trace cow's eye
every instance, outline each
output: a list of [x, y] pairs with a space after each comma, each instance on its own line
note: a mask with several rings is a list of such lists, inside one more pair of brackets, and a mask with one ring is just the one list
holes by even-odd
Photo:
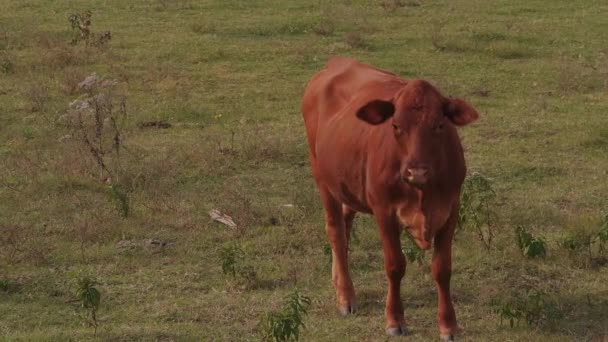
[[402, 133], [402, 129], [396, 124], [393, 123], [392, 125], [394, 132], [396, 135], [400, 135]]

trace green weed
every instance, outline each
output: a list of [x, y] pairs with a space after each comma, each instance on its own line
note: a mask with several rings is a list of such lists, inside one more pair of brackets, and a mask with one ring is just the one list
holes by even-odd
[[504, 321], [508, 321], [511, 328], [518, 325], [522, 320], [529, 326], [539, 327], [550, 324], [562, 318], [563, 314], [556, 304], [548, 299], [548, 297], [544, 292], [532, 289], [522, 294], [518, 294], [511, 298], [499, 300], [494, 300], [492, 304], [493, 308], [493, 312], [499, 316], [501, 327]]
[[113, 184], [109, 186], [110, 194], [115, 203], [117, 208], [123, 217], [128, 217], [130, 210], [128, 193], [122, 189], [122, 187], [118, 184]]
[[425, 253], [424, 250], [420, 249], [416, 243], [409, 237], [409, 234], [405, 233], [403, 234], [406, 235], [406, 239], [402, 239], [402, 250], [405, 256], [409, 262], [415, 262], [419, 265], [422, 265], [425, 257]]
[[523, 256], [530, 258], [542, 258], [546, 256], [546, 250], [547, 246], [545, 240], [539, 237], [535, 237], [524, 228], [519, 225], [515, 230], [517, 242], [517, 246], [518, 246]]
[[489, 179], [478, 173], [474, 173], [466, 178], [462, 188], [460, 199], [460, 208], [457, 226], [459, 230], [468, 227], [474, 230], [477, 234], [479, 239], [488, 250], [491, 247], [494, 236], [494, 229], [497, 219], [497, 215], [495, 209], [494, 210], [496, 194]]
[[77, 279], [77, 284], [76, 295], [80, 305], [83, 308], [87, 311], [87, 320], [94, 328], [95, 336], [97, 333], [98, 324], [97, 313], [101, 300], [101, 294], [95, 286], [100, 284], [94, 279], [86, 276]]
[[306, 327], [303, 320], [306, 315], [311, 302], [310, 298], [301, 294], [296, 290], [286, 297], [286, 303], [282, 311], [278, 312], [272, 312], [263, 317], [260, 322], [262, 338], [263, 341], [299, 341], [300, 330]]
[[[575, 230], [567, 233], [559, 240], [558, 245], [569, 253], [571, 257], [584, 256], [585, 259], [584, 264], [588, 266], [596, 264], [597, 265], [601, 265], [606, 263], [604, 256], [606, 247], [605, 246], [608, 240], [608, 215], [604, 215], [598, 222], [596, 227], [581, 227], [579, 230], [577, 226]], [[584, 222], [585, 225], [593, 223]]]
[[7, 280], [1, 279], [0, 280], [0, 291], [7, 292], [9, 291], [10, 284]]
[[2, 57], [1, 59], [0, 57], [0, 71], [4, 74], [9, 74], [13, 73], [15, 68], [14, 64], [11, 60], [6, 57]]
[[327, 261], [327, 264], [330, 265], [332, 264], [332, 249], [330, 244], [328, 243], [330, 242], [325, 242], [323, 245], [322, 249]]
[[97, 34], [91, 31], [91, 24], [92, 10], [84, 10], [79, 13], [73, 13], [68, 18], [71, 28], [74, 33], [74, 36], [71, 41], [71, 45], [75, 45], [82, 41], [84, 41], [86, 45], [102, 46], [111, 40], [112, 36], [110, 31], [107, 31]]
[[[244, 281], [245, 288], [252, 288], [256, 286], [259, 279], [256, 271], [254, 267], [247, 263], [247, 258], [245, 252], [239, 244], [234, 243], [224, 247], [220, 253], [220, 260], [223, 274], [232, 276], [233, 280]], [[243, 283], [239, 284], [243, 286]]]
[[222, 266], [222, 272], [225, 274], [232, 275], [233, 278], [236, 278], [237, 272], [239, 271], [242, 264], [245, 258], [245, 254], [241, 247], [235, 243], [234, 244], [227, 246], [223, 248], [220, 254], [220, 258]]

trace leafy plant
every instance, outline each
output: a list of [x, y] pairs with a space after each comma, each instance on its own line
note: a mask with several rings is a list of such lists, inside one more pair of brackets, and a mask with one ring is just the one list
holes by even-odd
[[76, 295], [81, 307], [87, 310], [87, 319], [90, 319], [89, 323], [94, 327], [95, 335], [96, 335], [98, 325], [97, 314], [101, 299], [101, 295], [95, 286], [100, 284], [95, 280], [88, 277], [82, 277], [77, 280], [77, 286]]
[[227, 275], [231, 275], [233, 279], [239, 279], [239, 281], [244, 280], [245, 283], [239, 285], [245, 285], [245, 287], [249, 288], [256, 285], [259, 279], [256, 271], [254, 267], [245, 263], [246, 255], [242, 248], [236, 243], [224, 247], [220, 253], [220, 258], [222, 265], [222, 272]]
[[405, 256], [409, 262], [415, 262], [419, 265], [422, 265], [425, 255], [425, 251], [418, 247], [418, 245], [408, 236], [410, 235], [406, 233], [407, 238], [403, 242], [402, 246], [402, 250]]
[[326, 243], [323, 246], [323, 254], [327, 257], [327, 261], [330, 266], [332, 262], [332, 250], [330, 245], [328, 242], [324, 242]]
[[0, 291], [8, 292], [10, 285], [9, 287], [9, 282], [6, 280], [0, 280]]
[[457, 225], [459, 230], [467, 227], [471, 227], [476, 231], [479, 238], [486, 248], [490, 249], [494, 235], [494, 228], [496, 223], [497, 217], [493, 207], [496, 194], [489, 179], [478, 173], [474, 173], [465, 180], [461, 191], [459, 216]]
[[245, 256], [244, 252], [240, 246], [235, 243], [229, 246], [223, 248], [220, 254], [220, 258], [222, 263], [222, 272], [225, 274], [231, 274], [234, 279], [243, 261]]
[[299, 293], [297, 289], [286, 297], [286, 303], [282, 311], [278, 312], [271, 312], [262, 318], [260, 324], [262, 331], [262, 339], [265, 341], [299, 341], [300, 328], [306, 328], [302, 318], [307, 315], [307, 311], [311, 303], [310, 298]]
[[112, 198], [115, 202], [118, 209], [123, 217], [127, 217], [130, 211], [128, 194], [122, 189], [120, 185], [116, 184], [112, 184], [110, 187], [110, 194]]
[[75, 45], [80, 41], [85, 41], [88, 46], [88, 44], [91, 33], [90, 29], [92, 12], [89, 10], [85, 10], [79, 13], [74, 13], [69, 16], [68, 19], [69, 22], [73, 31], [77, 31], [79, 33], [72, 39], [71, 43]]
[[4, 74], [9, 74], [13, 72], [14, 70], [14, 63], [10, 60], [7, 58], [1, 58], [0, 61], [0, 71]]
[[532, 289], [522, 294], [516, 294], [515, 296], [505, 300], [494, 300], [492, 304], [494, 313], [500, 317], [500, 324], [502, 327], [504, 320], [508, 321], [511, 328], [517, 325], [517, 327], [522, 319], [527, 325], [537, 327], [542, 326], [560, 319], [563, 315], [555, 303], [549, 300], [547, 295], [544, 292]]
[[84, 41], [86, 46], [92, 45], [99, 46], [105, 45], [109, 40], [110, 42], [112, 36], [110, 31], [105, 31], [100, 34], [96, 34], [91, 31], [91, 22], [92, 12], [89, 10], [85, 10], [78, 13], [73, 13], [68, 18], [72, 30], [76, 33], [71, 42], [72, 45], [77, 45], [80, 41]]
[[524, 228], [519, 225], [516, 229], [517, 244], [520, 250], [524, 256], [529, 258], [546, 257], [546, 243], [543, 239], [539, 237], [535, 237]]

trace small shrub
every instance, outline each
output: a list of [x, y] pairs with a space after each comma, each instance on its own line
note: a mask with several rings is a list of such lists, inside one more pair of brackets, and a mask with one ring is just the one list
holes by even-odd
[[416, 243], [410, 238], [408, 233], [403, 233], [407, 235], [407, 237], [403, 242], [402, 246], [402, 250], [405, 256], [409, 262], [416, 262], [419, 266], [423, 264], [425, 254], [424, 250], [420, 249]]
[[77, 285], [76, 294], [79, 304], [83, 308], [87, 311], [87, 322], [94, 327], [95, 335], [96, 335], [98, 325], [97, 314], [99, 307], [101, 299], [101, 295], [99, 291], [95, 286], [100, 284], [95, 280], [86, 276], [77, 279]]
[[494, 229], [497, 219], [497, 215], [493, 208], [496, 194], [489, 179], [478, 173], [474, 173], [464, 181], [460, 198], [460, 208], [457, 226], [459, 231], [466, 227], [470, 227], [475, 230], [480, 240], [488, 250], [491, 246], [494, 235]]
[[7, 57], [1, 57], [0, 60], [0, 71], [4, 74], [10, 74], [14, 72], [15, 66], [14, 68], [14, 63]]
[[400, 8], [407, 7], [418, 7], [422, 5], [419, 1], [411, 0], [383, 0], [380, 4], [383, 9], [388, 12], [393, 12]]
[[535, 237], [524, 228], [519, 225], [516, 229], [517, 244], [523, 256], [530, 258], [541, 258], [546, 256], [546, 243], [543, 239], [539, 237]]
[[299, 341], [300, 329], [305, 327], [303, 320], [311, 303], [310, 298], [301, 294], [296, 290], [286, 297], [286, 303], [282, 311], [278, 312], [271, 312], [261, 319], [260, 325], [262, 332], [262, 341]]
[[82, 152], [88, 154], [94, 162], [99, 172], [99, 180], [108, 185], [111, 200], [116, 203], [117, 208], [123, 217], [127, 217], [129, 213], [129, 193], [132, 189], [129, 179], [123, 179], [125, 174], [122, 164], [124, 145], [124, 136], [123, 129], [126, 124], [127, 117], [126, 96], [120, 94], [117, 81], [102, 79], [93, 73], [78, 84], [79, 91], [84, 92], [82, 96], [70, 103], [67, 115], [69, 128], [71, 128], [74, 139], [70, 139], [76, 146], [76, 152]]
[[203, 24], [201, 23], [196, 23], [190, 26], [192, 32], [193, 32], [197, 34], [211, 34], [216, 33], [217, 30], [214, 24], [208, 23]]
[[431, 42], [435, 50], [440, 51], [444, 51], [447, 47], [446, 41], [442, 31], [447, 22], [444, 21], [437, 21], [433, 23], [431, 30]]
[[323, 253], [326, 257], [327, 258], [327, 262], [330, 266], [332, 263], [332, 250], [331, 246], [328, 242], [324, 242], [326, 243], [323, 246]]
[[28, 110], [31, 112], [42, 112], [44, 109], [49, 99], [49, 94], [48, 87], [39, 83], [33, 83], [29, 88], [25, 94], [29, 102], [29, 106]]
[[128, 193], [122, 189], [121, 185], [116, 184], [112, 184], [109, 188], [110, 190], [110, 194], [115, 203], [117, 208], [123, 217], [128, 217], [130, 208], [129, 205], [129, 200]]
[[316, 25], [314, 25], [312, 29], [317, 35], [324, 36], [329, 36], [334, 33], [336, 24], [335, 25], [335, 20], [334, 18], [327, 15], [328, 16], [323, 16]]
[[83, 12], [77, 13], [72, 14], [68, 17], [72, 30], [77, 33], [74, 37], [71, 42], [74, 45], [81, 41], [85, 41], [88, 44], [91, 33], [90, 29], [92, 12], [89, 10], [84, 10]]
[[111, 40], [112, 36], [111, 31], [105, 31], [99, 34], [93, 33], [91, 30], [91, 22], [92, 12], [89, 10], [85, 10], [79, 13], [73, 13], [68, 18], [72, 30], [75, 34], [71, 42], [73, 46], [84, 40], [86, 47], [91, 45], [100, 47], [106, 45]]
[[7, 280], [0, 279], [0, 291], [7, 292], [9, 291], [10, 284], [9, 283]]
[[24, 228], [17, 226], [6, 226], [0, 225], [0, 231], [2, 232], [0, 235], [0, 254], [6, 259], [7, 263], [16, 263], [18, 260], [17, 256], [24, 252], [24, 246], [25, 240], [23, 236], [24, 232]]
[[608, 241], [608, 215], [599, 220], [596, 227], [585, 222], [584, 228], [569, 232], [562, 237], [558, 245], [569, 253], [571, 258], [576, 260], [576, 257], [584, 257], [583, 266], [605, 265], [607, 261], [604, 255], [606, 242]]
[[547, 296], [544, 292], [532, 289], [522, 294], [518, 293], [511, 298], [492, 301], [493, 312], [500, 317], [500, 324], [502, 327], [504, 320], [508, 321], [511, 328], [517, 325], [523, 320], [529, 326], [540, 327], [554, 322], [562, 318], [563, 314], [555, 303], [549, 300]]
[[230, 274], [235, 279], [238, 272], [245, 257], [244, 252], [240, 246], [235, 243], [229, 246], [224, 247], [221, 252], [220, 257], [222, 265], [222, 272], [225, 274]]
[[350, 46], [352, 48], [363, 48], [367, 47], [367, 45], [363, 36], [361, 33], [354, 31], [353, 32], [349, 32], [344, 36], [344, 40], [346, 44]]
[[246, 264], [246, 255], [241, 246], [236, 243], [224, 247], [220, 253], [220, 259], [222, 266], [222, 270], [223, 274], [232, 276], [233, 280], [238, 280], [238, 283], [246, 288], [252, 288], [258, 285], [258, 276], [254, 267], [250, 265]]

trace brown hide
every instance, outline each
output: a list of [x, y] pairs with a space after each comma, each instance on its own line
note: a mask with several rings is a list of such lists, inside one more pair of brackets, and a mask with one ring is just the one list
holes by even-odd
[[452, 241], [458, 213], [460, 190], [466, 171], [463, 152], [456, 128], [475, 121], [478, 116], [476, 110], [463, 100], [445, 98], [434, 86], [423, 80], [405, 80], [391, 73], [345, 58], [332, 58], [323, 69], [312, 77], [304, 93], [302, 108], [307, 134], [312, 170], [325, 211], [326, 230], [332, 250], [332, 278], [340, 311], [345, 314], [353, 312], [355, 305], [355, 294], [348, 266], [348, 246], [352, 222], [356, 212], [370, 213], [375, 216], [383, 246], [385, 267], [389, 285], [385, 313], [388, 333], [392, 335], [406, 334], [404, 314], [400, 296], [400, 283], [405, 271], [405, 259], [401, 250], [400, 232], [404, 226], [422, 249], [429, 249], [433, 243], [432, 274], [438, 289], [438, 327], [443, 338], [449, 341], [458, 329], [450, 294], [451, 256]]
[[[377, 206], [394, 212], [422, 248], [427, 249], [436, 232], [445, 224], [453, 206], [457, 201], [466, 170], [462, 148], [455, 126], [467, 123], [475, 119], [477, 115], [473, 110], [472, 119], [453, 123], [445, 113], [453, 103], [464, 101], [445, 99], [431, 84], [420, 80], [406, 81], [391, 73], [344, 58], [332, 58], [326, 67], [312, 78], [305, 92], [302, 108], [306, 125], [313, 171], [316, 181], [324, 184], [335, 198], [356, 211], [372, 213]], [[395, 115], [375, 126], [357, 117], [358, 109], [375, 100], [392, 101], [395, 107]], [[403, 169], [409, 155], [415, 157], [414, 163], [424, 162], [432, 168], [432, 177], [428, 184], [421, 187], [402, 181]], [[443, 133], [435, 134], [424, 131], [426, 124], [432, 125], [444, 115]], [[393, 125], [398, 125], [398, 130], [410, 130], [399, 134], [410, 136], [411, 143], [405, 141], [402, 147]], [[411, 139], [415, 135], [419, 135], [418, 139]]]

